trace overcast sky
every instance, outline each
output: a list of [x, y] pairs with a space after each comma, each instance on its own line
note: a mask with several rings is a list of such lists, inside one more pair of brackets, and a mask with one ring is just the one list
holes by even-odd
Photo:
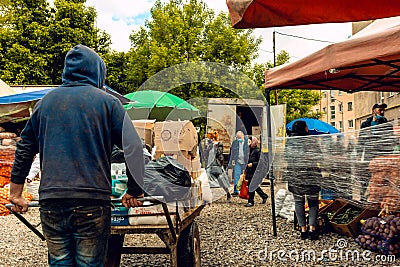
[[[129, 36], [132, 31], [139, 28], [150, 15], [150, 9], [156, 0], [87, 0], [87, 5], [94, 6], [98, 12], [97, 26], [110, 34], [112, 39], [112, 48], [118, 51], [128, 51], [130, 47]], [[327, 24], [300, 26], [283, 27], [275, 28], [276, 33], [276, 49], [277, 53], [282, 50], [286, 51], [290, 54], [292, 61], [299, 59], [320, 49], [329, 44], [325, 42], [321, 42], [302, 39], [285, 35], [290, 35], [298, 36], [310, 39], [315, 39], [332, 42], [342, 41], [351, 36], [351, 23], [336, 23], [334, 24]], [[255, 34], [263, 37], [263, 42], [260, 47], [259, 62], [272, 61], [273, 50], [272, 37], [273, 28], [267, 28], [265, 29], [256, 29]], [[216, 13], [229, 11], [224, 0], [204, 0], [210, 8], [214, 9]], [[284, 35], [278, 33], [287, 34]]]

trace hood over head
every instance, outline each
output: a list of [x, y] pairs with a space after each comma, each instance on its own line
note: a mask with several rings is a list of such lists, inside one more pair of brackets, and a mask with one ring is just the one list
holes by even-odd
[[83, 45], [79, 44], [70, 50], [65, 57], [64, 68], [62, 76], [62, 84], [74, 83], [76, 82], [89, 84], [101, 89], [103, 88], [105, 80], [106, 73], [106, 69], [104, 61], [101, 58], [95, 51]]

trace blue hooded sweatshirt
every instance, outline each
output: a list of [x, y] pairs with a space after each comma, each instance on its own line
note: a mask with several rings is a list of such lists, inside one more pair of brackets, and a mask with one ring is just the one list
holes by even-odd
[[[36, 105], [30, 119], [21, 134], [22, 141], [18, 142], [11, 177], [12, 182], [18, 184], [24, 183], [35, 154], [40, 152], [41, 172], [41, 181], [39, 191], [39, 200], [58, 199], [85, 199], [110, 201], [111, 192], [111, 153], [114, 145], [123, 148], [123, 139], [129, 138], [129, 154], [143, 161], [143, 155], [141, 142], [130, 120], [118, 99], [101, 90], [104, 84], [106, 72], [105, 64], [96, 52], [83, 45], [77, 45], [67, 53], [62, 77], [62, 85], [46, 94]], [[142, 189], [137, 185], [143, 182], [144, 165], [139, 160], [135, 165], [135, 169], [130, 169], [133, 179], [128, 180], [128, 193], [134, 196], [141, 195]]]

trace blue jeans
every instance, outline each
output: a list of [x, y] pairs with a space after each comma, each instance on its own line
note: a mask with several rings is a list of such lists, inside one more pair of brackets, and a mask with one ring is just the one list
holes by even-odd
[[234, 168], [233, 166], [233, 171], [234, 189], [234, 193], [239, 193], [240, 188], [237, 188], [237, 185], [240, 178], [240, 175], [243, 173], [243, 169], [244, 171], [246, 165], [244, 164], [235, 163]]
[[111, 209], [109, 205], [99, 206], [83, 206], [69, 207], [42, 205], [40, 208], [40, 215], [43, 231], [48, 247], [48, 260], [49, 266], [104, 266], [107, 250], [108, 238], [110, 234], [111, 224]]
[[299, 226], [306, 226], [305, 204], [305, 197], [307, 198], [309, 209], [309, 225], [312, 226], [316, 226], [316, 222], [318, 214], [318, 205], [319, 201], [318, 199], [318, 195], [306, 195], [308, 196], [293, 194], [295, 203], [295, 211]]

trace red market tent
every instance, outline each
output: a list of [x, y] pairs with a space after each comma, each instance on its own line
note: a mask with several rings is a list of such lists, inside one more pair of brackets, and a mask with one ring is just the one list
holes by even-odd
[[398, 0], [382, 0], [380, 1], [374, 0], [354, 1], [342, 0], [331, 1], [315, 0], [226, 0], [229, 11], [233, 28], [257, 28], [287, 26], [324, 23], [343, 22], [349, 22], [369, 20], [400, 15], [400, 4]]
[[332, 44], [306, 57], [295, 62], [277, 67], [272, 69], [266, 70], [265, 74], [266, 88], [279, 89], [285, 88], [298, 89], [332, 89], [341, 90], [349, 92], [366, 91], [397, 91], [400, 87], [400, 24], [380, 32], [353, 38], [347, 40], [339, 43]]

